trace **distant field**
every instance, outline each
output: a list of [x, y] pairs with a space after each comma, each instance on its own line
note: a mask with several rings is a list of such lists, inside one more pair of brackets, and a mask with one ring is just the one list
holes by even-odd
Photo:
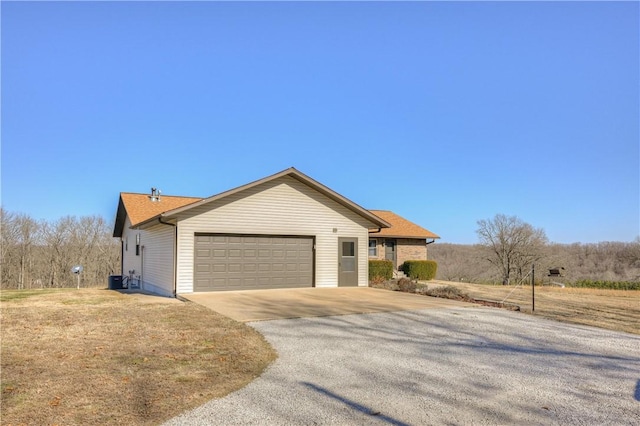
[[[619, 331], [640, 334], [640, 291], [620, 290], [610, 290], [579, 288], [535, 287], [535, 315], [561, 321], [592, 326]], [[459, 288], [473, 298], [501, 301], [510, 294], [506, 302], [515, 303], [521, 307], [522, 312], [531, 313], [532, 292], [530, 284], [522, 287], [496, 285], [474, 284], [434, 280], [427, 283], [430, 287], [437, 284], [442, 285], [452, 285]]]

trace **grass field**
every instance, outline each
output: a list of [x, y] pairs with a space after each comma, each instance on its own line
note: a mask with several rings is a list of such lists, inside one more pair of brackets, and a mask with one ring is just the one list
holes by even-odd
[[[581, 288], [564, 288], [544, 286], [535, 286], [535, 311], [533, 315], [561, 321], [592, 326], [619, 331], [640, 334], [640, 291], [608, 290]], [[515, 303], [521, 307], [522, 312], [531, 313], [532, 303], [532, 291], [530, 285], [517, 287], [511, 286], [476, 284], [442, 281], [430, 281], [426, 283], [429, 287], [437, 285], [452, 285], [459, 288], [470, 297], [496, 301], [502, 301], [506, 298], [506, 302]]]
[[5, 425], [87, 425], [126, 424], [147, 425], [158, 424], [182, 412], [242, 387], [259, 375], [275, 359], [276, 354], [260, 334], [253, 329], [193, 303], [184, 303], [173, 299], [121, 294], [112, 290], [66, 290], [4, 291], [0, 294], [1, 332], [1, 423]]

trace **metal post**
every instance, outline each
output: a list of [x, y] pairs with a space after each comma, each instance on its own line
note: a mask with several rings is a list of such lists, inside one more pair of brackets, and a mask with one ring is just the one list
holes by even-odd
[[531, 276], [532, 296], [532, 312], [536, 311], [535, 310], [535, 266], [536, 265], [532, 264]]

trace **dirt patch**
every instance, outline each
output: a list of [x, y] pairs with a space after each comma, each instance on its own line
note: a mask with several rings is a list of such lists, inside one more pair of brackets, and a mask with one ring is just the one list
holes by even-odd
[[223, 396], [242, 387], [259, 375], [277, 357], [272, 348], [255, 330], [194, 303], [162, 303], [121, 294], [113, 291], [92, 289], [80, 290], [68, 289], [55, 291], [2, 291], [0, 309], [2, 325], [1, 334], [1, 375], [2, 424], [139, 424], [146, 425], [157, 424], [213, 398]]
[[520, 307], [515, 304], [490, 300], [475, 298], [471, 297], [466, 293], [465, 293], [458, 288], [450, 285], [442, 286], [440, 285], [432, 287], [422, 284], [416, 284], [416, 293], [422, 294], [433, 297], [437, 297], [461, 301], [471, 303], [479, 304], [484, 306], [493, 307], [515, 311], [520, 311]]

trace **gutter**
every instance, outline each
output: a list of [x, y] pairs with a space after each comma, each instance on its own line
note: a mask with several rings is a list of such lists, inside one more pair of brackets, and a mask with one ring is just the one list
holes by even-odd
[[174, 249], [173, 262], [174, 274], [173, 297], [176, 298], [177, 296], [177, 251], [178, 247], [177, 240], [178, 236], [177, 229], [177, 224], [166, 222], [163, 221], [161, 216], [158, 216], [158, 222], [161, 224], [171, 226], [175, 228], [174, 235]]

